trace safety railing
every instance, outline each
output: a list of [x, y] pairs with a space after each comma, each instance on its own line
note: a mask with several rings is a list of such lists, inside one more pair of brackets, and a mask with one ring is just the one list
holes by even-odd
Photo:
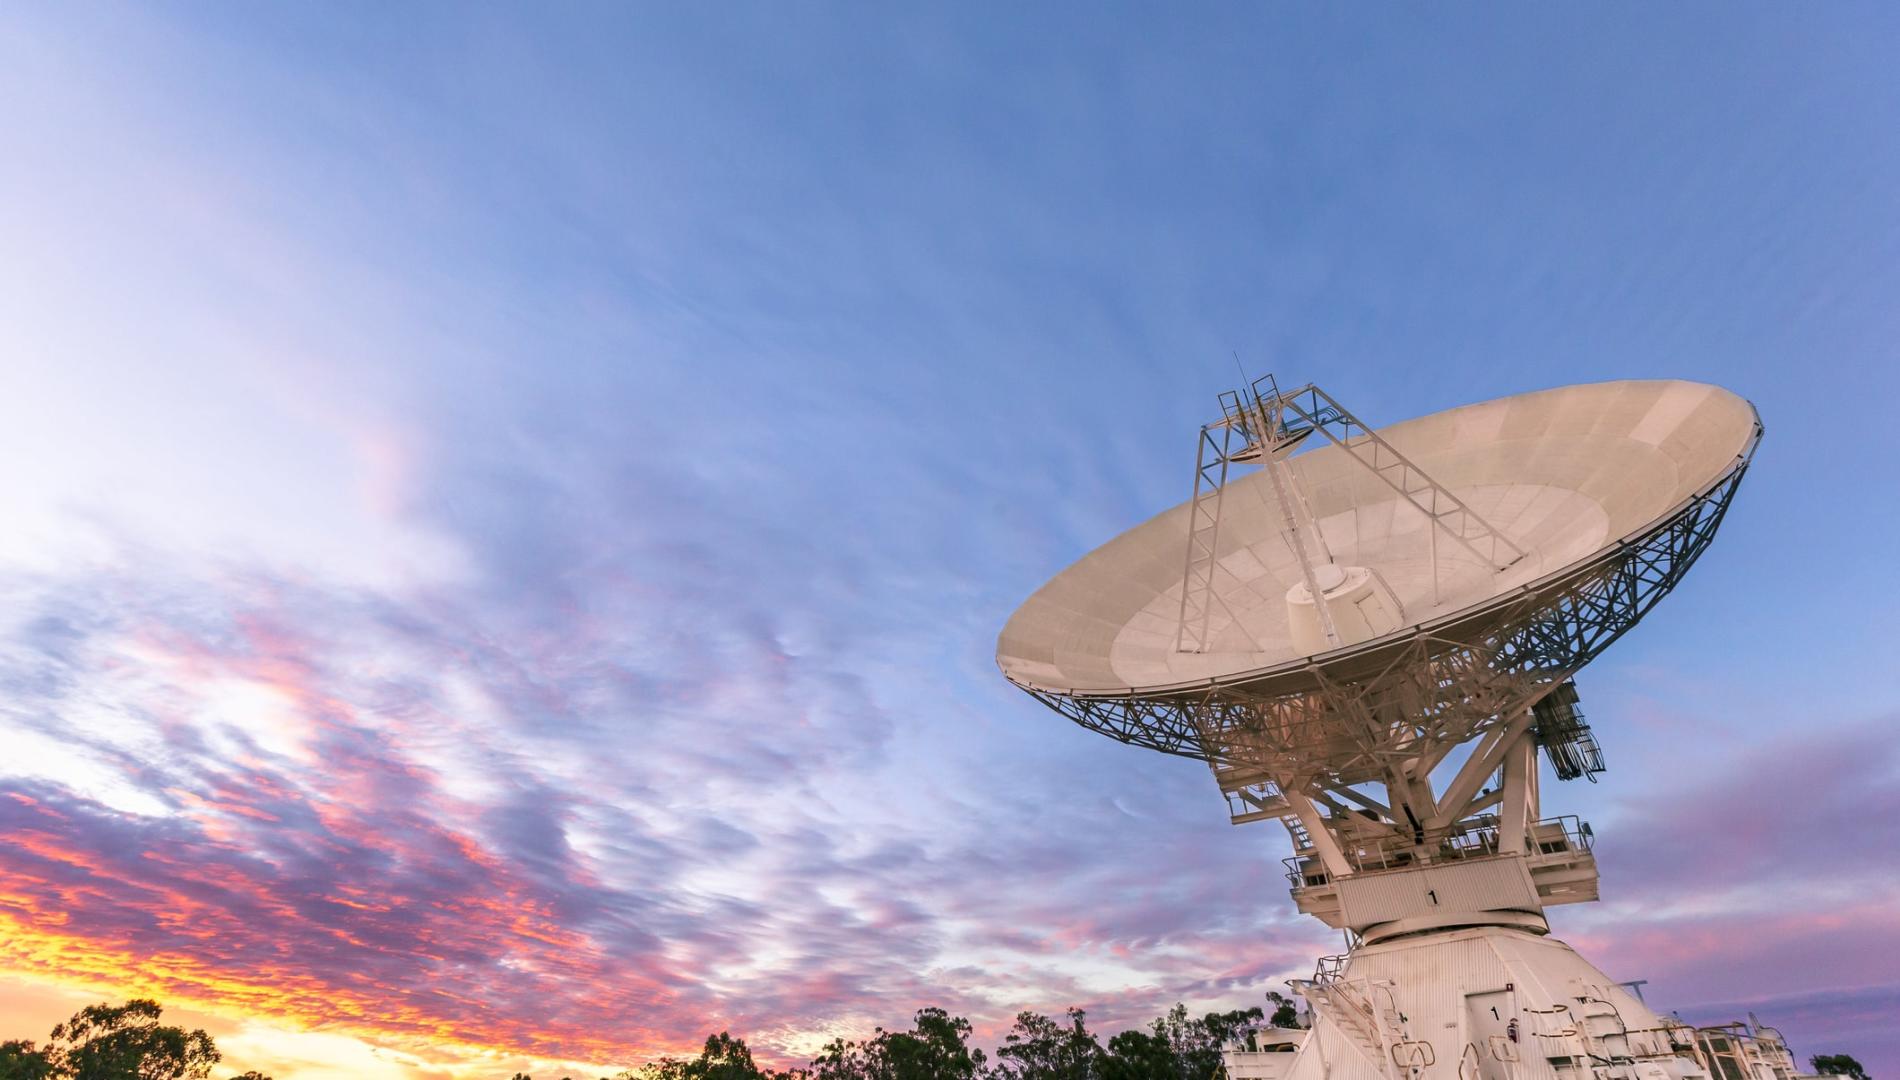
[[1342, 977], [1347, 958], [1345, 954], [1318, 957], [1312, 983], [1329, 983]]
[[[1442, 829], [1424, 831], [1422, 844], [1397, 836], [1356, 844], [1341, 851], [1348, 865], [1358, 873], [1402, 868], [1500, 855], [1499, 831], [1495, 818], [1486, 817]], [[1592, 829], [1575, 815], [1564, 815], [1538, 821], [1527, 830], [1525, 855], [1534, 857], [1591, 852], [1594, 840]], [[1289, 882], [1295, 889], [1325, 886], [1331, 877], [1318, 856], [1298, 855], [1283, 860]]]
[[1624, 1032], [1630, 1056], [1639, 1060], [1679, 1057], [1694, 1059], [1698, 1057], [1694, 1029], [1685, 1025], [1666, 1025], [1661, 1027], [1633, 1029]]

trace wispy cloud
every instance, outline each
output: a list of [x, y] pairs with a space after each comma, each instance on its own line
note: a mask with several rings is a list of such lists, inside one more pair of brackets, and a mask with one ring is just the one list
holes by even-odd
[[[1273, 944], [1275, 875], [1209, 872], [1231, 859], [1205, 844], [1182, 845], [1168, 813], [1103, 830], [1090, 806], [1051, 812], [1047, 790], [1002, 793], [992, 806], [915, 779], [984, 784], [967, 755], [932, 766], [853, 664], [860, 643], [847, 639], [787, 650], [768, 611], [778, 587], [738, 588], [728, 577], [620, 590], [614, 560], [635, 558], [638, 530], [632, 521], [585, 570], [521, 578], [497, 569], [468, 595], [395, 598], [231, 572], [220, 586], [152, 563], [107, 580], [15, 586], [32, 608], [1, 669], [14, 727], [61, 746], [98, 786], [86, 793], [54, 776], [8, 781], [0, 808], [0, 876], [11, 970], [129, 988], [371, 1034], [411, 1048], [460, 1044], [570, 1060], [621, 1061], [688, 1046], [708, 1027], [733, 1026], [786, 1056], [809, 1051], [814, 1033], [850, 1023], [891, 1022], [915, 1002], [945, 1001], [994, 1026], [1020, 1005], [1086, 1003], [1134, 1023], [1178, 995], [1211, 1000], [1255, 994], [1301, 964], [1312, 934], [1294, 928]], [[577, 541], [557, 531], [538, 561], [548, 567]], [[87, 599], [111, 593], [110, 616]]]

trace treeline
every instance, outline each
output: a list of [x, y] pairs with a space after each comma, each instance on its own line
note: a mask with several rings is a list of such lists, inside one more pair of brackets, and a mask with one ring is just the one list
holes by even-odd
[[[771, 1071], [756, 1064], [744, 1040], [725, 1032], [709, 1036], [697, 1058], [666, 1058], [600, 1080], [1223, 1080], [1222, 1048], [1229, 1045], [1249, 1045], [1263, 1026], [1294, 1027], [1301, 1023], [1294, 1005], [1279, 993], [1270, 993], [1271, 1018], [1259, 1007], [1193, 1017], [1179, 1004], [1147, 1027], [1124, 1031], [1103, 1041], [1087, 1028], [1084, 1011], [1071, 1008], [1061, 1019], [1023, 1011], [992, 1055], [970, 1045], [972, 1024], [937, 1007], [919, 1010], [909, 1031], [877, 1031], [863, 1041], [833, 1040], [805, 1067]], [[533, 1080], [532, 1076], [517, 1073], [511, 1080]]]
[[[1221, 1054], [1226, 1045], [1253, 1046], [1261, 1027], [1301, 1027], [1301, 1018], [1288, 998], [1269, 992], [1270, 1018], [1259, 1008], [1208, 1014], [1195, 1020], [1180, 1004], [1145, 1028], [1124, 1031], [1103, 1042], [1086, 1028], [1084, 1011], [1070, 1008], [1061, 1020], [1023, 1011], [992, 1056], [970, 1046], [971, 1024], [936, 1007], [919, 1010], [911, 1030], [893, 1033], [880, 1028], [865, 1041], [833, 1040], [805, 1067], [774, 1071], [757, 1066], [744, 1040], [723, 1032], [708, 1037], [698, 1057], [662, 1059], [600, 1080], [1226, 1080]], [[138, 999], [119, 1005], [91, 1005], [55, 1027], [42, 1047], [24, 1039], [0, 1042], [0, 1080], [207, 1080], [222, 1057], [208, 1033], [160, 1024], [161, 1008], [154, 1000]], [[1865, 1068], [1849, 1055], [1817, 1055], [1809, 1060], [1815, 1073], [1870, 1080]], [[229, 1080], [272, 1080], [257, 1071], [232, 1075]], [[518, 1072], [511, 1080], [533, 1080]]]
[[[1147, 1028], [1121, 1032], [1103, 1043], [1087, 1029], [1083, 1011], [1070, 1009], [1062, 1020], [1023, 1011], [992, 1057], [971, 1046], [971, 1023], [937, 1008], [920, 1009], [910, 1031], [882, 1030], [862, 1041], [832, 1040], [807, 1067], [771, 1071], [756, 1064], [744, 1040], [724, 1032], [708, 1037], [697, 1058], [665, 1058], [600, 1080], [1220, 1080], [1222, 1047], [1232, 1042], [1245, 1043], [1264, 1023], [1260, 1007], [1191, 1018], [1180, 1004]], [[207, 1080], [223, 1058], [208, 1033], [159, 1023], [163, 1011], [156, 1001], [138, 998], [120, 1005], [91, 1005], [55, 1027], [42, 1046], [28, 1040], [0, 1041], [0, 1080]], [[1273, 1026], [1294, 1026], [1299, 1020], [1291, 1003], [1275, 992]], [[231, 1076], [230, 1080], [272, 1080], [253, 1071]], [[512, 1080], [533, 1080], [519, 1072]]]

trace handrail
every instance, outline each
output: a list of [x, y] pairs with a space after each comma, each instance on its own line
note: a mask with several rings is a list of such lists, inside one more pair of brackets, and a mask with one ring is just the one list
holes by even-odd
[[[1500, 856], [1502, 852], [1499, 840], [1499, 826], [1494, 816], [1488, 816], [1436, 829], [1425, 830], [1423, 845], [1403, 837], [1382, 838], [1354, 844], [1341, 852], [1354, 871], [1368, 872]], [[1577, 815], [1561, 815], [1533, 822], [1525, 833], [1530, 845], [1524, 855], [1534, 860], [1557, 854], [1592, 851], [1594, 834]], [[1323, 886], [1332, 880], [1318, 859], [1309, 855], [1297, 855], [1282, 860], [1294, 889]]]

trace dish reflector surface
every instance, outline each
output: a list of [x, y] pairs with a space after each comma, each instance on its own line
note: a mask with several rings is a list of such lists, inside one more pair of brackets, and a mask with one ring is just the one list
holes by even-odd
[[1287, 620], [1286, 593], [1303, 575], [1284, 533], [1272, 486], [1264, 470], [1230, 478], [1223, 492], [1213, 590], [1217, 598], [1205, 652], [1177, 651], [1190, 508], [1184, 503], [1130, 530], [1084, 557], [1032, 595], [1005, 625], [998, 642], [998, 665], [1018, 685], [1061, 695], [1135, 695], [1231, 681], [1255, 683], [1274, 672], [1350, 661], [1428, 622], [1480, 616], [1536, 584], [1663, 525], [1677, 511], [1744, 465], [1760, 429], [1753, 405], [1720, 387], [1683, 381], [1624, 381], [1552, 389], [1459, 408], [1381, 428], [1378, 433], [1527, 554], [1499, 573], [1441, 534], [1435, 544], [1429, 520], [1336, 444], [1317, 447], [1289, 459], [1328, 547], [1341, 563], [1373, 569], [1383, 577], [1404, 608], [1405, 625], [1390, 635], [1309, 658], [1294, 647]]

